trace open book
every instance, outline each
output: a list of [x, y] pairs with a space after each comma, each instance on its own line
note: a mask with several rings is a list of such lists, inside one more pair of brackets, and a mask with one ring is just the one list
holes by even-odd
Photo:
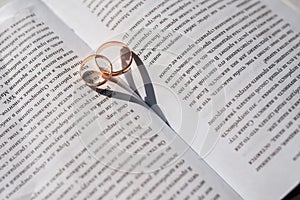
[[[170, 1], [88, 0], [43, 0], [11, 1], [0, 9], [0, 96], [1, 103], [0, 146], [0, 199], [209, 199], [281, 199], [300, 183], [300, 97], [300, 35], [299, 16], [279, 1], [231, 0]], [[109, 41], [120, 41], [128, 45], [136, 57], [129, 72], [98, 88], [87, 87], [80, 79], [78, 68], [84, 58], [94, 53], [101, 44]]]

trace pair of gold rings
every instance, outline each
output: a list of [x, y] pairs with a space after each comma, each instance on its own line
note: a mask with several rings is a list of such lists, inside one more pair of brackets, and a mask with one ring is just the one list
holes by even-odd
[[[125, 44], [121, 42], [117, 41], [111, 41], [101, 45], [97, 50], [96, 53], [85, 58], [80, 65], [79, 72], [81, 78], [87, 86], [97, 87], [105, 83], [113, 76], [118, 76], [123, 74], [130, 70], [131, 62], [132, 64], [133, 54], [129, 47]], [[94, 63], [89, 65], [87, 63], [94, 60]], [[116, 53], [116, 49], [118, 50]]]

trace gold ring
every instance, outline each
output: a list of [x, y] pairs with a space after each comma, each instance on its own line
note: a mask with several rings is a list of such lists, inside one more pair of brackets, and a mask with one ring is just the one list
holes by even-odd
[[[106, 80], [109, 80], [112, 74], [112, 64], [109, 59], [104, 56], [100, 55], [90, 55], [84, 59], [80, 65], [79, 71], [81, 79], [83, 80], [85, 84], [89, 86], [96, 87], [102, 85], [108, 81]], [[93, 59], [96, 60], [98, 58], [102, 59], [108, 62], [110, 71], [102, 70], [96, 61], [97, 67], [99, 68], [99, 72], [101, 72], [101, 76], [103, 79], [102, 81], [95, 83], [90, 83], [84, 79], [83, 67], [85, 66], [87, 62]], [[93, 73], [95, 73], [94, 71]]]
[[130, 71], [130, 68], [133, 58], [132, 52], [129, 47], [125, 44], [121, 42], [117, 41], [112, 41], [105, 43], [101, 45], [98, 49], [96, 53], [97, 55], [101, 55], [101, 52], [105, 49], [112, 46], [120, 46], [126, 48], [130, 54], [129, 61], [125, 67], [120, 70], [116, 71], [114, 71], [112, 70], [111, 74], [112, 76], [116, 76], [126, 73], [129, 69]]

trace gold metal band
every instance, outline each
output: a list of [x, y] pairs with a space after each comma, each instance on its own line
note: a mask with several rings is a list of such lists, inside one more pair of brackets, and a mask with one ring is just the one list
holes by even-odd
[[[80, 65], [79, 71], [81, 79], [83, 80], [86, 85], [93, 87], [97, 87], [106, 83], [108, 79], [109, 80], [112, 74], [112, 65], [109, 59], [104, 56], [95, 54], [97, 55], [91, 55], [85, 58]], [[86, 64], [86, 63], [91, 60], [95, 60], [96, 63], [99, 69], [99, 72], [101, 72], [101, 76], [103, 79], [104, 80], [96, 83], [90, 83], [86, 81], [83, 77], [83, 68]], [[97, 63], [96, 60], [98, 58], [103, 59], [109, 63], [110, 67], [110, 71], [103, 71]]]
[[126, 48], [130, 54], [129, 61], [127, 65], [128, 66], [126, 66], [120, 70], [116, 71], [112, 71], [111, 74], [112, 76], [116, 76], [126, 73], [129, 69], [130, 71], [130, 68], [133, 58], [132, 52], [129, 47], [125, 44], [121, 42], [117, 41], [112, 41], [105, 43], [100, 46], [96, 52], [97, 55], [101, 55], [101, 52], [105, 49], [112, 46], [120, 46]]

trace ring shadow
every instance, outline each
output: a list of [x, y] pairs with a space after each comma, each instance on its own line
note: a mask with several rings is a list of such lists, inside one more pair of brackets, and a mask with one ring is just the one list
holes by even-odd
[[[151, 108], [170, 128], [170, 125], [167, 119], [160, 108], [157, 103], [155, 92], [151, 79], [147, 70], [144, 64], [140, 58], [133, 52], [132, 51], [132, 56], [137, 66], [142, 79], [144, 84], [144, 88], [146, 95], [144, 99], [141, 96], [134, 82], [133, 75], [132, 77], [132, 72], [130, 70], [124, 74], [129, 87], [136, 95], [136, 96], [112, 90], [91, 87], [93, 90], [100, 94], [110, 98], [113, 98], [138, 104], [147, 108]], [[124, 54], [121, 57], [123, 68], [124, 66], [126, 67], [129, 62], [128, 63], [128, 59], [130, 59], [130, 57]], [[117, 83], [117, 79], [114, 78], [110, 78], [110, 81]], [[117, 84], [119, 85], [122, 87], [122, 84]], [[123, 88], [126, 89], [124, 86]]]

